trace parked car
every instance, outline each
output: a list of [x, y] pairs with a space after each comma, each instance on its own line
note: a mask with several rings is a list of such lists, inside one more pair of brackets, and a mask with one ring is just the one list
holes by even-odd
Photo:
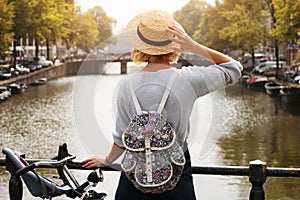
[[19, 75], [21, 73], [12, 66], [9, 66], [10, 71], [13, 77], [14, 75], [15, 77]]
[[[261, 63], [255, 67], [252, 71], [254, 74], [265, 75], [271, 76], [276, 74], [277, 67], [276, 62], [277, 61], [267, 61], [262, 63]], [[279, 69], [282, 69], [283, 65], [284, 67], [284, 62], [280, 61], [279, 64]]]
[[44, 57], [46, 56], [39, 56], [38, 59], [38, 63], [42, 65], [44, 67], [48, 67], [53, 65], [53, 62], [50, 60], [48, 60]]
[[30, 69], [30, 73], [31, 72], [42, 69], [42, 65], [38, 63], [30, 63], [25, 66]]
[[23, 60], [22, 63], [19, 64], [21, 64], [25, 67], [29, 69], [31, 73], [32, 72], [40, 69], [42, 69], [42, 65], [38, 63], [35, 59], [31, 58], [32, 59]]
[[12, 77], [12, 75], [9, 65], [4, 65], [0, 66], [0, 80], [3, 80], [8, 79]]
[[26, 74], [30, 73], [30, 69], [25, 67], [24, 66], [20, 64], [16, 64], [16, 68], [15, 69], [21, 74]]
[[250, 54], [245, 54], [242, 59], [241, 62], [241, 63], [243, 66], [243, 70], [250, 72], [250, 71], [254, 69], [254, 67], [255, 67], [264, 61], [265, 57], [265, 55], [261, 53], [255, 53], [254, 56], [254, 62], [253, 64], [252, 57]]

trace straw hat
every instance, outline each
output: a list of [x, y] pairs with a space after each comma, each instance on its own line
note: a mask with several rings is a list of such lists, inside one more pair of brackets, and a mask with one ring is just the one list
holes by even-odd
[[173, 17], [168, 13], [164, 11], [160, 10], [150, 10], [146, 12], [137, 16], [130, 20], [126, 28], [126, 34], [129, 41], [135, 49], [137, 49], [147, 54], [154, 55], [160, 55], [170, 53], [174, 51], [169, 47], [178, 45], [178, 44], [167, 39], [166, 38], [166, 33], [165, 29], [170, 25], [174, 25], [184, 31], [183, 27], [173, 19]]

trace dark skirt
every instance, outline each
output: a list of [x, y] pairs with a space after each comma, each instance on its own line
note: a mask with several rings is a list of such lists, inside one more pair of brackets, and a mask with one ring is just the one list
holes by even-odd
[[182, 200], [180, 199], [189, 200], [196, 200], [194, 189], [193, 181], [191, 164], [189, 151], [187, 150], [185, 153], [186, 163], [184, 167], [182, 175], [178, 183], [173, 190], [169, 191], [159, 194], [153, 194], [143, 193], [139, 190], [132, 184], [130, 180], [128, 180], [124, 172], [121, 172], [121, 174], [118, 187], [116, 193], [115, 200]]

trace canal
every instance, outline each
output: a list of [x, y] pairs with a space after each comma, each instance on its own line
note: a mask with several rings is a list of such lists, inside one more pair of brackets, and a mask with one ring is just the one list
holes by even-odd
[[[1, 149], [7, 147], [26, 153], [27, 158], [51, 158], [56, 155], [58, 145], [64, 142], [68, 143], [69, 151], [77, 155], [77, 160], [82, 160], [91, 154], [105, 155], [112, 140], [110, 134], [113, 127], [115, 112], [112, 103], [115, 98], [115, 90], [120, 79], [124, 76], [118, 75], [112, 70], [115, 74], [99, 76], [92, 76], [68, 77], [50, 81], [45, 85], [34, 87], [28, 87], [25, 93], [14, 96], [7, 101], [0, 104], [0, 132], [1, 136], [0, 145]], [[216, 165], [237, 166], [248, 166], [249, 161], [257, 159], [267, 162], [269, 167], [300, 167], [300, 112], [296, 113], [297, 107], [287, 109], [277, 98], [272, 98], [261, 92], [249, 90], [239, 83], [212, 97], [204, 97], [196, 108], [196, 118], [199, 122], [190, 141], [193, 165], [212, 166]], [[247, 177], [203, 175], [193, 175], [198, 199], [209, 200], [215, 199], [230, 200], [244, 200], [249, 198], [249, 190], [251, 186]], [[264, 185], [266, 199], [295, 200], [300, 199], [300, 178], [268, 178]], [[104, 172], [104, 182], [98, 185], [96, 190], [108, 192], [107, 199], [112, 200], [118, 179], [119, 172]], [[207, 114], [202, 103], [209, 102], [213, 99], [219, 97], [224, 100], [222, 106], [216, 113], [220, 113], [219, 120], [220, 124], [211, 121], [209, 117], [202, 117]], [[8, 199], [8, 185], [9, 177], [4, 167], [0, 167], [0, 199]], [[206, 128], [206, 137], [200, 135], [199, 124], [209, 124]], [[79, 177], [79, 181], [83, 181], [88, 172], [74, 171], [75, 175]], [[54, 170], [38, 170], [50, 178]], [[24, 189], [24, 199], [34, 199], [28, 193], [27, 189]], [[56, 199], [68, 199], [63, 196]], [[211, 129], [215, 133], [210, 136]], [[202, 144], [202, 139], [208, 143]], [[92, 96], [89, 92], [92, 87]], [[132, 68], [129, 72], [136, 70]], [[90, 113], [92, 117], [88, 117]]]

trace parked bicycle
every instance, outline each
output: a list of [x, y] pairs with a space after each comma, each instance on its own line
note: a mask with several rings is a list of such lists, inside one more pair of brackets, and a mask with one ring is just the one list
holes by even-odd
[[[54, 197], [65, 195], [72, 199], [79, 198], [82, 200], [102, 200], [106, 197], [106, 193], [99, 193], [93, 190], [90, 190], [91, 187], [95, 187], [98, 183], [103, 181], [103, 175], [101, 169], [96, 169], [89, 174], [86, 182], [79, 184], [77, 180], [70, 170], [67, 165], [71, 163], [76, 156], [68, 153], [67, 144], [59, 145], [58, 156], [50, 160], [37, 161], [29, 164], [25, 159], [25, 155], [12, 150], [8, 148], [4, 148], [2, 152], [6, 155], [6, 169], [11, 175], [9, 183], [9, 196], [11, 200], [22, 200], [23, 194], [23, 182], [24, 182], [32, 196], [44, 199], [51, 199]], [[38, 173], [34, 168], [56, 168], [57, 170], [58, 177], [63, 183], [60, 185]]]

